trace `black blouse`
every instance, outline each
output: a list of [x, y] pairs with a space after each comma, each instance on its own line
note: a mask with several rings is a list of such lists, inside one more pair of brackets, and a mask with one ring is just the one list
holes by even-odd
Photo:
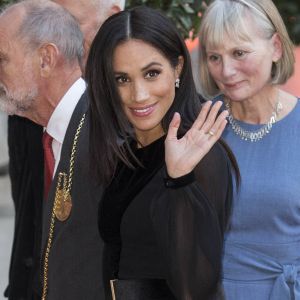
[[105, 191], [99, 207], [99, 228], [101, 236], [105, 242], [104, 263], [104, 277], [109, 295], [109, 280], [117, 278], [122, 279], [165, 279], [168, 286], [176, 299], [218, 299], [221, 268], [221, 261], [224, 231], [226, 227], [231, 206], [232, 188], [230, 163], [226, 153], [222, 146], [217, 143], [196, 167], [192, 173], [175, 180], [167, 177], [164, 155], [164, 137], [143, 148], [135, 149], [134, 153], [144, 166], [133, 170], [120, 162], [112, 182]]

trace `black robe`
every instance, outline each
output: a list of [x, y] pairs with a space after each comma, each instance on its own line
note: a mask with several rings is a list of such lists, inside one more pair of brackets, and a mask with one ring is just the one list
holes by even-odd
[[10, 264], [9, 275], [9, 284], [5, 292], [5, 296], [11, 300], [32, 299], [38, 299], [41, 290], [39, 274], [40, 254], [41, 229], [43, 194], [43, 155], [42, 138], [43, 128], [27, 119], [16, 116], [10, 116], [8, 120], [9, 171], [11, 182], [12, 193], [15, 209], [15, 222], [13, 242]]
[[[47, 300], [81, 300], [83, 299], [94, 300], [104, 299], [104, 292], [102, 282], [102, 256], [103, 244], [98, 230], [97, 221], [97, 208], [102, 195], [102, 187], [96, 184], [89, 168], [89, 119], [86, 115], [86, 119], [82, 127], [78, 141], [75, 159], [73, 181], [71, 195], [73, 204], [70, 216], [67, 220], [62, 222], [56, 219], [52, 244], [49, 257], [48, 290]], [[42, 245], [42, 268], [49, 232], [51, 215], [53, 208], [56, 185], [59, 172], [69, 172], [69, 165], [74, 137], [82, 116], [87, 111], [88, 103], [87, 93], [84, 93], [77, 105], [74, 111], [69, 124], [62, 147], [61, 158], [51, 185], [48, 198], [44, 203], [43, 220]]]

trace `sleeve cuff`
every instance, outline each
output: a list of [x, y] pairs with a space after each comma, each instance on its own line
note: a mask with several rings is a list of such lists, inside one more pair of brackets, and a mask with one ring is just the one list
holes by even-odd
[[167, 174], [165, 179], [164, 180], [165, 187], [175, 189], [185, 186], [195, 181], [195, 176], [194, 171], [191, 171], [191, 172], [187, 174], [177, 178], [172, 178]]

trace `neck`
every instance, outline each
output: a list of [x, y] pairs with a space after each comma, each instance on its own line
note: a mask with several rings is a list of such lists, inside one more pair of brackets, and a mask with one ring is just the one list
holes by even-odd
[[51, 116], [53, 112], [63, 97], [76, 80], [81, 77], [81, 72], [79, 67], [69, 70], [62, 70], [58, 73], [45, 80], [44, 84], [41, 85], [39, 94], [36, 100], [35, 99], [35, 104], [29, 112], [24, 112], [23, 116], [44, 127], [46, 127]]
[[138, 142], [138, 148], [141, 148], [146, 146], [152, 143], [156, 140], [163, 136], [165, 134], [161, 126], [160, 125], [155, 128], [151, 130], [147, 131], [142, 131], [136, 130], [136, 135]]
[[260, 93], [251, 98], [240, 101], [233, 101], [229, 99], [225, 99], [230, 103], [231, 113], [235, 119], [248, 123], [253, 124], [264, 124], [268, 122], [272, 114], [276, 108], [276, 106], [281, 97], [280, 92], [276, 87], [270, 86]]

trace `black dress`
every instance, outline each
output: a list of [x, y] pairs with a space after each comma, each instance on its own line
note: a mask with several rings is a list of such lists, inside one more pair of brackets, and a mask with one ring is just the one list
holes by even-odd
[[[159, 279], [161, 290], [161, 281], [165, 286], [163, 294], [157, 297], [150, 297], [146, 299], [187, 299], [192, 300], [221, 299], [220, 287], [221, 263], [224, 231], [226, 227], [231, 206], [232, 187], [230, 162], [225, 151], [221, 145], [217, 143], [190, 174], [184, 176], [174, 180], [167, 177], [164, 156], [164, 137], [143, 148], [133, 150], [144, 166], [132, 170], [120, 162], [111, 184], [107, 187], [100, 203], [99, 212], [99, 229], [102, 237], [105, 242], [104, 266], [104, 276], [107, 299], [111, 299], [111, 293], [109, 283], [110, 279], [130, 280]], [[146, 296], [136, 294], [125, 298], [145, 300]]]

